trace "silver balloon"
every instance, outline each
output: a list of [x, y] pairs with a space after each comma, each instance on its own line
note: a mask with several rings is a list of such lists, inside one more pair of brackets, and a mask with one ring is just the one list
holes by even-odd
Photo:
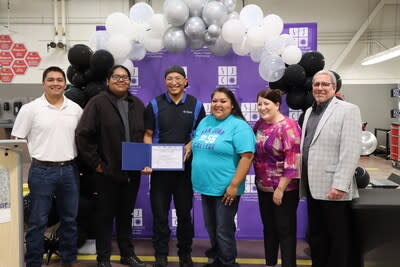
[[207, 4], [203, 9], [202, 16], [207, 25], [215, 24], [218, 26], [222, 26], [223, 23], [227, 20], [228, 16], [228, 11], [225, 5], [222, 3], [218, 1], [212, 1], [207, 3]]
[[202, 38], [200, 39], [190, 39], [189, 42], [189, 48], [191, 48], [193, 50], [197, 50], [203, 48], [203, 47], [205, 43], [203, 39]]
[[205, 44], [210, 45], [215, 44], [215, 43], [217, 39], [218, 38], [215, 38], [211, 36], [210, 35], [207, 31], [204, 35], [204, 38]]
[[223, 4], [227, 7], [228, 12], [233, 12], [235, 10], [236, 6], [236, 0], [223, 0]]
[[189, 13], [191, 17], [197, 16], [201, 16], [203, 9], [207, 1], [208, 0], [184, 0], [189, 9]]
[[214, 55], [219, 56], [224, 56], [228, 54], [231, 51], [232, 45], [224, 40], [222, 37], [219, 37], [214, 44], [208, 46], [208, 48]]
[[367, 131], [362, 131], [361, 140], [361, 150], [360, 155], [368, 155], [374, 152], [377, 146], [377, 140], [375, 136], [371, 132]]
[[186, 37], [182, 29], [176, 27], [172, 27], [168, 29], [164, 35], [163, 40], [164, 45], [165, 49], [172, 53], [179, 53], [183, 51], [187, 46], [187, 42]]
[[207, 30], [211, 37], [215, 37], [215, 38], [219, 37], [219, 36], [221, 32], [221, 28], [218, 26], [214, 24], [213, 24], [209, 26]]
[[183, 25], [188, 18], [189, 16], [189, 9], [183, 0], [168, 0], [164, 5], [164, 13], [168, 22], [169, 23], [173, 26], [179, 26]]
[[184, 29], [185, 34], [191, 39], [196, 39], [203, 38], [204, 34], [206, 30], [206, 26], [203, 20], [199, 17], [192, 17], [188, 19], [185, 24]]
[[234, 11], [235, 12], [231, 12], [228, 16], [227, 20], [235, 19], [239, 20], [240, 18], [240, 16], [238, 12]]

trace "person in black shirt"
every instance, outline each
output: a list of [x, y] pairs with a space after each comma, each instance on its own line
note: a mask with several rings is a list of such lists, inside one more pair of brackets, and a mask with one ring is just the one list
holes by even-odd
[[145, 111], [145, 130], [144, 143], [164, 143], [185, 144], [185, 167], [184, 171], [156, 171], [152, 172], [150, 168], [145, 168], [144, 173], [151, 173], [151, 184], [150, 195], [153, 217], [153, 243], [156, 258], [155, 267], [164, 267], [168, 265], [167, 258], [169, 250], [168, 245], [170, 234], [170, 230], [168, 224], [168, 217], [171, 199], [173, 197], [176, 211], [177, 221], [177, 225], [178, 253], [181, 267], [189, 267], [193, 266], [191, 255], [192, 240], [194, 235], [194, 229], [191, 214], [193, 193], [191, 179], [191, 139], [194, 131], [201, 119], [205, 117], [205, 111], [201, 102], [194, 97], [185, 93], [184, 88], [187, 87], [188, 83], [184, 69], [179, 66], [170, 66], [165, 73], [165, 84], [168, 91], [150, 101]]

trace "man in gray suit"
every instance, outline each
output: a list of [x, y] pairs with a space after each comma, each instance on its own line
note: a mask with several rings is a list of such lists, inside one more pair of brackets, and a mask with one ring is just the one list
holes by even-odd
[[323, 70], [316, 73], [313, 78], [312, 89], [315, 102], [306, 112], [302, 132], [302, 176], [300, 190], [301, 196], [307, 196], [309, 219], [309, 239], [313, 267], [349, 267], [350, 235], [350, 223], [351, 199], [359, 197], [354, 177], [354, 172], [359, 159], [361, 144], [361, 118], [359, 108], [355, 105], [339, 100], [335, 97], [336, 85], [336, 79], [333, 73], [329, 71]]

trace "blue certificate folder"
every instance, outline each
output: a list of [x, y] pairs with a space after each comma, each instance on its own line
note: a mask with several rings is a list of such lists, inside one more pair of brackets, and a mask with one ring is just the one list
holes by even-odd
[[[184, 164], [183, 160], [184, 152], [184, 144], [150, 144], [127, 142], [122, 142], [122, 170], [142, 170], [145, 166], [150, 167], [154, 170], [184, 170]], [[171, 153], [175, 153], [175, 159], [175, 164], [169, 164], [168, 157], [163, 157], [163, 153], [168, 156], [170, 149]], [[165, 163], [163, 160], [159, 160], [160, 156], [165, 158]], [[179, 151], [179, 155], [175, 152]], [[176, 160], [178, 158], [178, 163]], [[161, 152], [158, 151], [161, 149]]]

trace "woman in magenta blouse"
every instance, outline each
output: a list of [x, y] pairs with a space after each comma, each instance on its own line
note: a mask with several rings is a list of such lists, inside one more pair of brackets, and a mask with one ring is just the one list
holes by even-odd
[[298, 180], [301, 174], [300, 165], [300, 145], [301, 131], [297, 122], [283, 115], [279, 110], [281, 103], [281, 95], [279, 90], [261, 90], [257, 96], [257, 105], [260, 118], [256, 123], [253, 129], [256, 136], [256, 151], [254, 159], [254, 167], [256, 175], [256, 184], [258, 192], [259, 204], [260, 212], [263, 224], [266, 266], [275, 266], [277, 263], [278, 251], [280, 246], [282, 261], [282, 267], [291, 267], [296, 266], [296, 212], [299, 199], [298, 184]]

